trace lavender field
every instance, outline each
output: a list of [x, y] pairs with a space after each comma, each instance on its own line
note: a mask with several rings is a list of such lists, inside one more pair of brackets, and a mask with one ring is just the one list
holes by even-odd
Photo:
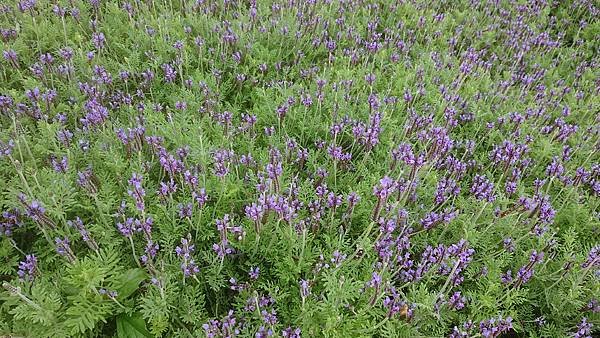
[[592, 0], [472, 0], [466, 1], [386, 0], [5, 0], [0, 5], [0, 337], [342, 337], [600, 337], [600, 6]]

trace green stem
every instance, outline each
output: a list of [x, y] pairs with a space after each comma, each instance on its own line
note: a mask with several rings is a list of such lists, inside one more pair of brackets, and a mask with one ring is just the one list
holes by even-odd
[[130, 244], [132, 251], [133, 257], [135, 261], [139, 268], [141, 268], [141, 265], [137, 257], [134, 244], [133, 242], [133, 238], [128, 236]]
[[4, 281], [3, 286], [3, 287], [12, 294], [17, 296], [20, 298], [26, 303], [32, 307], [39, 311], [44, 311], [44, 309], [39, 305], [33, 301], [23, 294], [22, 295], [20, 287], [16, 287]]

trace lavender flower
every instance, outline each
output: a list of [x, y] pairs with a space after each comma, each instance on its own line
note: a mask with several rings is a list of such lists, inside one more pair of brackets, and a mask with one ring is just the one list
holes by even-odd
[[420, 222], [424, 229], [429, 230], [440, 224], [447, 224], [451, 222], [458, 214], [458, 210], [444, 210], [442, 213], [431, 212], [425, 215], [425, 217], [420, 220]]
[[464, 308], [466, 300], [466, 297], [462, 296], [460, 291], [457, 291], [452, 295], [448, 301], [448, 305], [451, 309], [456, 310], [460, 310]]
[[490, 158], [494, 164], [499, 165], [503, 165], [505, 171], [511, 166], [515, 165], [517, 163], [522, 159], [524, 155], [528, 153], [529, 149], [528, 144], [515, 144], [508, 140], [504, 140], [500, 146], [496, 145], [490, 155]]
[[185, 278], [191, 277], [196, 275], [199, 271], [199, 269], [194, 260], [191, 254], [195, 251], [195, 247], [191, 243], [191, 234], [188, 234], [187, 238], [181, 238], [181, 245], [176, 247], [175, 251], [178, 257], [182, 258], [181, 268], [183, 272]]
[[571, 337], [578, 338], [592, 338], [591, 333], [592, 335], [592, 327], [593, 327], [592, 323], [588, 322], [586, 317], [583, 317], [581, 321], [577, 326], [577, 331], [571, 335], [573, 336]]
[[174, 181], [171, 181], [167, 182], [160, 182], [159, 189], [157, 192], [157, 194], [162, 201], [166, 201], [168, 197], [172, 196], [177, 190], [177, 186]]
[[97, 292], [101, 295], [105, 295], [109, 298], [114, 300], [117, 298], [118, 294], [118, 292], [113, 290], [108, 290], [104, 288], [100, 288]]
[[57, 237], [56, 239], [55, 237], [56, 250], [58, 254], [65, 257], [71, 263], [73, 263], [76, 259], [74, 254], [72, 250], [71, 250], [69, 238], [65, 237], [62, 239]]
[[12, 210], [7, 210], [2, 212], [0, 219], [0, 235], [11, 236], [13, 233], [15, 227], [20, 227], [23, 225], [21, 213], [17, 208]]
[[140, 260], [145, 264], [149, 264], [156, 256], [157, 253], [160, 248], [159, 244], [154, 243], [152, 240], [148, 240], [144, 251], [145, 253], [144, 255], [140, 256]]
[[444, 203], [449, 197], [453, 196], [457, 196], [460, 192], [460, 187], [454, 179], [445, 177], [439, 181], [436, 188], [435, 199], [435, 203], [440, 204]]
[[496, 197], [494, 194], [494, 184], [490, 181], [484, 176], [477, 174], [474, 179], [470, 190], [473, 195], [479, 200], [484, 200], [488, 202], [492, 202], [495, 201]]
[[228, 233], [232, 233], [239, 239], [243, 238], [245, 233], [241, 227], [237, 226], [233, 226], [229, 215], [225, 214], [222, 220], [216, 220], [216, 225], [220, 235], [220, 242], [213, 244], [213, 249], [222, 260], [226, 255], [233, 254], [234, 251], [229, 242], [228, 237]]
[[249, 273], [250, 279], [255, 280], [257, 280], [259, 276], [260, 271], [259, 267], [251, 267]]
[[130, 188], [127, 193], [134, 199], [136, 207], [139, 211], [143, 213], [145, 209], [144, 201], [145, 191], [142, 184], [143, 177], [139, 174], [133, 173], [131, 179], [128, 181]]
[[71, 141], [73, 137], [73, 133], [70, 130], [66, 129], [61, 129], [57, 131], [56, 136], [58, 141], [64, 145], [62, 146], [69, 147], [70, 145]]
[[386, 292], [386, 296], [383, 301], [383, 305], [387, 310], [387, 317], [392, 318], [396, 316], [403, 316], [410, 320], [413, 317], [414, 307], [413, 305], [409, 305], [408, 303], [401, 299], [401, 297], [394, 287], [390, 287]]
[[128, 218], [123, 221], [124, 222], [119, 222], [117, 223], [117, 227], [120, 233], [124, 236], [128, 238], [131, 238], [134, 233], [136, 232], [136, 227], [135, 222], [133, 218]]
[[76, 229], [77, 229], [85, 243], [93, 250], [96, 251], [99, 249], [97, 244], [91, 236], [89, 232], [84, 225], [82, 220], [78, 217], [76, 217], [76, 219], [72, 221], [71, 220], [67, 221], [67, 225]]
[[0, 158], [11, 155], [12, 151], [12, 150], [14, 147], [14, 141], [11, 139], [7, 141], [9, 142], [3, 143], [5, 142], [0, 141]]
[[226, 316], [220, 320], [211, 320], [207, 323], [203, 324], [202, 326], [205, 333], [208, 338], [227, 337], [233, 338], [239, 335], [241, 327], [240, 324], [234, 315], [233, 310], [230, 310]]
[[92, 170], [89, 166], [88, 168], [81, 172], [77, 172], [77, 179], [76, 181], [79, 186], [84, 189], [91, 194], [96, 194], [98, 191], [98, 187], [99, 183]]
[[299, 284], [300, 284], [300, 295], [304, 304], [305, 299], [310, 295], [310, 287], [309, 282], [303, 279], [302, 279]]
[[37, 257], [32, 254], [28, 254], [30, 255], [26, 255], [25, 260], [20, 262], [17, 273], [20, 279], [26, 281], [32, 281], [38, 273], [37, 261]]
[[198, 192], [194, 191], [192, 193], [192, 198], [196, 203], [199, 209], [200, 209], [205, 205], [208, 200], [208, 196], [204, 188], [200, 188]]
[[559, 160], [557, 156], [553, 157], [552, 162], [547, 166], [546, 171], [546, 175], [549, 177], [560, 177], [564, 172], [564, 168], [562, 164]]
[[600, 302], [596, 299], [591, 299], [586, 306], [586, 310], [591, 311], [593, 312], [591, 313], [600, 313]]
[[39, 201], [35, 200], [28, 202], [27, 197], [23, 194], [19, 194], [18, 198], [20, 202], [25, 208], [25, 215], [35, 222], [42, 226], [46, 226], [52, 228], [56, 228], [56, 224], [46, 215], [46, 210]]
[[505, 320], [501, 317], [493, 318], [486, 320], [480, 322], [479, 329], [481, 335], [486, 338], [494, 338], [500, 336], [500, 334], [507, 332], [512, 329], [512, 318], [508, 316]]
[[97, 50], [103, 49], [105, 45], [106, 41], [106, 39], [103, 33], [102, 32], [92, 33], [92, 42], [94, 46]]
[[377, 220], [379, 218], [379, 214], [388, 197], [393, 194], [397, 187], [397, 183], [389, 177], [386, 176], [379, 180], [379, 185], [373, 186], [373, 193], [378, 199], [377, 203], [374, 208], [373, 213], [373, 220]]
[[[199, 184], [197, 175], [192, 174], [189, 170], [186, 170], [183, 175], [185, 184], [193, 191], [194, 191], [198, 188], [198, 184]], [[180, 158], [182, 157], [180, 154]]]
[[192, 213], [193, 207], [192, 203], [189, 203], [185, 204], [179, 203], [177, 207], [178, 209], [178, 213], [180, 218], [183, 219], [187, 218], [189, 219], [192, 217]]
[[512, 283], [513, 281], [512, 272], [511, 270], [507, 270], [507, 272], [502, 274], [501, 275], [501, 280], [502, 284], [507, 285]]
[[505, 238], [503, 241], [503, 243], [504, 249], [508, 251], [509, 252], [514, 252], [515, 248], [513, 239], [511, 238]]
[[301, 338], [301, 329], [299, 328], [292, 329], [292, 327], [287, 327], [289, 328], [284, 329], [281, 334], [283, 338]]
[[257, 338], [265, 338], [273, 336], [273, 330], [269, 327], [270, 328], [266, 328], [263, 326], [261, 326], [254, 336]]
[[164, 170], [168, 173], [172, 180], [177, 174], [181, 173], [184, 167], [183, 162], [162, 148], [159, 152], [159, 162]]
[[272, 326], [276, 324], [278, 320], [277, 318], [277, 314], [275, 310], [271, 310], [270, 312], [266, 310], [262, 310], [261, 312], [261, 316], [264, 323], [270, 326]]
[[139, 232], [143, 232], [145, 236], [148, 241], [151, 237], [152, 228], [153, 222], [154, 222], [152, 217], [146, 217], [144, 221], [137, 219], [134, 222], [134, 228]]
[[108, 119], [109, 115], [108, 109], [99, 103], [96, 98], [92, 98], [85, 103], [84, 108], [86, 113], [84, 117], [79, 120], [83, 124], [84, 130], [92, 130], [97, 128], [104, 124], [104, 122]]
[[62, 173], [62, 174], [66, 173], [69, 168], [69, 162], [66, 156], [64, 156], [59, 160], [57, 160], [54, 156], [49, 160], [52, 164], [52, 168], [58, 173]]
[[262, 222], [265, 213], [264, 212], [263, 208], [260, 204], [252, 203], [252, 204], [245, 207], [245, 213], [246, 217], [247, 217], [254, 222], [255, 230], [256, 233], [258, 234], [260, 230], [260, 226]]

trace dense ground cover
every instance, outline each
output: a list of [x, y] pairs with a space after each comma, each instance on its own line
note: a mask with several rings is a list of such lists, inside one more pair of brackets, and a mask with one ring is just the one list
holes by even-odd
[[202, 1], [25, 0], [0, 4], [0, 128], [0, 280], [0, 334], [39, 337], [90, 336], [327, 337], [496, 337], [500, 336], [591, 337], [600, 325], [600, 136], [599, 11], [592, 1]]

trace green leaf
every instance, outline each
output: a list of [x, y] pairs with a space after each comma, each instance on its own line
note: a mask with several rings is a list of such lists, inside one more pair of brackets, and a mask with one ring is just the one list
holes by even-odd
[[125, 299], [137, 290], [140, 283], [148, 277], [145, 271], [139, 268], [134, 268], [126, 271], [120, 276], [116, 284], [116, 291], [117, 289], [119, 299]]
[[135, 312], [132, 316], [122, 315], [118, 316], [116, 321], [117, 325], [117, 337], [122, 338], [154, 337], [146, 328], [146, 326], [141, 314]]

